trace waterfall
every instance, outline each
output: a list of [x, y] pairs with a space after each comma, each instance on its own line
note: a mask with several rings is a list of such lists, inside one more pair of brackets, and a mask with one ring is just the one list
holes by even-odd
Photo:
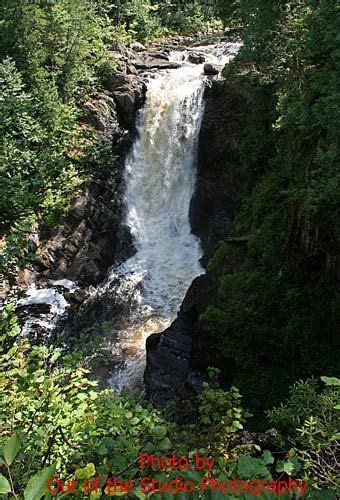
[[[145, 364], [145, 341], [150, 334], [162, 331], [172, 323], [188, 288], [195, 277], [204, 272], [199, 262], [202, 253], [199, 240], [191, 232], [189, 217], [189, 207], [195, 185], [196, 157], [200, 127], [204, 109], [203, 95], [206, 78], [203, 73], [203, 64], [189, 64], [187, 50], [170, 54], [172, 60], [183, 61], [183, 66], [178, 69], [160, 73], [150, 80], [145, 104], [138, 119], [138, 136], [126, 161], [126, 223], [129, 227], [134, 240], [136, 254], [112, 272], [107, 284], [120, 282], [118, 293], [131, 305], [130, 314], [113, 337], [111, 351], [120, 362], [111, 379], [111, 386], [119, 391], [124, 387], [134, 387], [141, 382]], [[204, 54], [206, 61], [222, 66], [238, 52], [239, 44], [235, 44], [195, 47], [195, 51]]]
[[[135, 380], [141, 379], [144, 363], [145, 340], [150, 333], [162, 331], [172, 322], [192, 280], [203, 272], [199, 262], [201, 251], [199, 240], [191, 232], [189, 217], [189, 205], [194, 190], [197, 143], [203, 111], [204, 78], [201, 66], [187, 65], [175, 71], [159, 74], [149, 83], [146, 102], [138, 120], [138, 136], [126, 161], [126, 222], [131, 231], [137, 253], [120, 266], [119, 274], [123, 276], [121, 293], [133, 290], [135, 308], [129, 321], [129, 325], [120, 336], [119, 348], [129, 352], [129, 356], [115, 374], [110, 383], [119, 390], [127, 381], [131, 386], [131, 377]], [[115, 279], [117, 275], [116, 269], [109, 279]]]
[[139, 137], [127, 162], [127, 221], [135, 241], [137, 253], [128, 264], [139, 267], [145, 274], [144, 289], [145, 294], [144, 298], [152, 308], [166, 310], [171, 314], [175, 312], [179, 302], [191, 281], [201, 270], [198, 261], [201, 255], [198, 240], [191, 232], [188, 214], [195, 181], [195, 156], [198, 136], [202, 114], [202, 104], [203, 82], [190, 67], [175, 73], [163, 75], [152, 81], [149, 87], [147, 100], [139, 124]]
[[[136, 387], [141, 383], [145, 362], [145, 341], [150, 334], [163, 331], [174, 319], [187, 290], [194, 278], [203, 272], [199, 262], [202, 253], [199, 241], [191, 232], [189, 218], [189, 206], [195, 185], [196, 155], [199, 132], [204, 109], [203, 95], [206, 78], [203, 73], [203, 64], [191, 64], [188, 60], [188, 51], [178, 51], [170, 54], [171, 60], [181, 61], [183, 65], [179, 69], [161, 72], [150, 77], [145, 104], [139, 115], [137, 127], [139, 133], [125, 162], [126, 206], [125, 223], [129, 228], [134, 241], [135, 254], [120, 265], [110, 270], [107, 279], [94, 289], [90, 290], [90, 299], [84, 301], [79, 312], [87, 319], [87, 305], [94, 299], [108, 307], [111, 318], [115, 313], [115, 305], [119, 305], [119, 311], [123, 311], [124, 319], [120, 320], [121, 313], [111, 322], [109, 331], [104, 340], [107, 359], [112, 367], [110, 385], [118, 391], [125, 387]], [[52, 288], [37, 288], [33, 284], [18, 304], [23, 307], [51, 305], [50, 312], [28, 315], [23, 332], [40, 331], [43, 327], [50, 335], [69, 307], [61, 290], [77, 288], [77, 284], [64, 280], [50, 281]], [[192, 48], [203, 55], [206, 61], [222, 66], [238, 52], [240, 46], [239, 42]], [[97, 317], [95, 308], [89, 321]]]

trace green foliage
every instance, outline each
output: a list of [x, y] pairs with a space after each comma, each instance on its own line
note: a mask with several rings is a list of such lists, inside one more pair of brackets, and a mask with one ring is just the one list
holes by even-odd
[[293, 447], [293, 451], [296, 456], [291, 458], [287, 465], [278, 467], [286, 472], [294, 458], [299, 457], [304, 465], [305, 476], [321, 485], [329, 485], [336, 488], [340, 487], [337, 475], [337, 465], [336, 456], [339, 450], [340, 429], [340, 380], [334, 377], [320, 377], [326, 385], [320, 392], [318, 381], [314, 379], [296, 382], [290, 390], [290, 397], [286, 403], [268, 412], [269, 421], [281, 431], [281, 444]]
[[[319, 431], [326, 439], [332, 440], [337, 430], [337, 419], [340, 415], [335, 407], [339, 402], [340, 396], [340, 392], [338, 383], [340, 379], [325, 377], [321, 377], [327, 381], [334, 380], [334, 385], [328, 385], [319, 393], [319, 384], [317, 380], [312, 378], [306, 381], [298, 381], [290, 388], [290, 396], [286, 404], [280, 406], [272, 410], [268, 413], [269, 419], [276, 427], [286, 434], [290, 434], [292, 428], [300, 428], [311, 416], [318, 419]], [[308, 441], [303, 444], [307, 445]]]
[[[340, 314], [336, 299], [336, 262], [339, 246], [338, 218], [339, 190], [337, 118], [339, 74], [338, 7], [334, 0], [307, 1], [217, 0], [215, 11], [227, 26], [239, 27], [244, 43], [240, 55], [228, 66], [228, 77], [245, 89], [250, 109], [239, 146], [241, 176], [247, 178], [236, 228], [253, 234], [244, 264], [233, 273], [226, 269], [218, 282], [218, 303], [208, 307], [201, 318], [207, 362], [231, 371], [248, 404], [261, 408], [281, 399], [288, 385], [299, 377], [328, 373], [321, 393], [316, 380], [295, 383], [287, 403], [268, 412], [269, 419], [280, 431], [279, 446], [287, 450], [276, 459], [257, 445], [232, 445], [232, 440], [240, 436], [246, 415], [241, 406], [239, 390], [222, 391], [212, 379], [197, 400], [197, 421], [175, 429], [140, 397], [119, 396], [108, 390], [100, 390], [88, 371], [83, 368], [85, 351], [75, 342], [73, 355], [47, 346], [31, 347], [21, 334], [12, 306], [5, 309], [0, 322], [0, 384], [1, 456], [0, 495], [23, 494], [25, 498], [42, 498], [45, 479], [56, 472], [70, 479], [74, 475], [83, 483], [87, 479], [123, 471], [123, 477], [138, 475], [137, 458], [140, 452], [171, 453], [215, 450], [218, 466], [212, 471], [221, 477], [270, 478], [276, 473], [308, 478], [319, 487], [337, 487], [337, 463], [339, 416], [339, 392], [336, 326]], [[0, 202], [5, 240], [4, 266], [15, 275], [17, 265], [34, 259], [27, 236], [40, 222], [54, 226], [63, 215], [76, 189], [86, 178], [84, 164], [88, 158], [81, 145], [85, 140], [76, 123], [83, 100], [106, 82], [115, 66], [108, 50], [129, 44], [133, 39], [147, 41], [167, 32], [191, 33], [214, 21], [214, 10], [204, 2], [155, 2], [140, 0], [113, 2], [102, 0], [2, 0], [0, 8], [3, 33], [0, 72], [1, 149], [0, 170], [2, 181]], [[223, 242], [209, 264], [209, 270], [218, 273], [238, 252]], [[99, 164], [107, 159], [107, 146], [94, 145], [90, 157]], [[190, 469], [186, 476], [200, 480], [200, 474]], [[175, 470], [159, 477], [174, 477]], [[321, 491], [319, 499], [329, 494]]]
[[22, 249], [26, 247], [26, 257], [30, 258], [27, 243], [27, 237], [36, 223], [42, 216], [48, 224], [54, 222], [62, 215], [81, 180], [74, 163], [68, 156], [68, 152], [76, 135], [75, 125], [76, 113], [74, 106], [62, 104], [57, 99], [54, 103], [52, 112], [52, 95], [44, 102], [26, 91], [21, 76], [12, 60], [6, 58], [0, 66], [0, 113], [2, 118], [0, 127], [1, 139], [0, 147], [1, 151], [0, 170], [2, 180], [1, 184], [0, 207], [2, 215], [2, 229], [7, 231], [6, 245], [2, 265], [8, 273], [15, 267], [21, 254]]
[[55, 464], [45, 468], [40, 471], [30, 478], [26, 487], [24, 491], [24, 500], [39, 500], [46, 495], [46, 484], [49, 478], [53, 477], [55, 470]]
[[[18, 327], [11, 308], [7, 307], [2, 318], [0, 344], [0, 362], [1, 368], [0, 381], [1, 391], [0, 418], [2, 430], [0, 441], [5, 467], [4, 476], [8, 478], [7, 466], [11, 468], [11, 474], [15, 479], [16, 489], [20, 490], [27, 484], [25, 495], [30, 498], [40, 494], [43, 480], [47, 473], [42, 471], [32, 479], [33, 475], [49, 464], [55, 464], [57, 471], [65, 476], [72, 473], [74, 463], [80, 469], [90, 462], [95, 462], [98, 473], [112, 469], [116, 471], [124, 468], [146, 450], [165, 452], [171, 445], [167, 435], [167, 427], [157, 411], [145, 405], [141, 399], [120, 397], [110, 390], [98, 391], [96, 381], [90, 379], [86, 370], [78, 367], [62, 365], [59, 361], [62, 354], [60, 350], [42, 346], [31, 347], [26, 340], [16, 336]], [[6, 482], [2, 479], [3, 488], [6, 488]]]
[[209, 259], [208, 268], [207, 266], [208, 271], [212, 271], [222, 266], [228, 256], [232, 255], [236, 250], [237, 253], [237, 249], [236, 249], [224, 242], [220, 242], [215, 251], [214, 254], [210, 260]]
[[235, 24], [237, 24], [239, 12], [238, 13], [238, 8], [240, 4], [240, 0], [227, 0], [229, 1], [221, 0], [216, 0], [215, 5], [215, 11], [217, 16], [222, 20], [224, 25], [229, 27]]
[[3, 454], [5, 463], [9, 466], [12, 465], [12, 464], [18, 453], [21, 447], [21, 443], [19, 438], [17, 434], [15, 433], [14, 433], [5, 445], [3, 449]]
[[[77, 493], [64, 494], [73, 498], [84, 498], [83, 490], [89, 480], [93, 481], [91, 499], [124, 494], [120, 489], [115, 494], [102, 491], [106, 479], [115, 475], [124, 480], [143, 476], [154, 477], [160, 481], [168, 481], [177, 477], [194, 481], [196, 498], [206, 498], [210, 493], [200, 491], [201, 479], [207, 475], [206, 470], [197, 470], [191, 465], [188, 470], [157, 470], [149, 466], [141, 472], [138, 462], [141, 452], [158, 456], [189, 456], [192, 465], [195, 455], [214, 457], [211, 475], [223, 481], [233, 478], [244, 480], [271, 480], [278, 473], [287, 473], [296, 478], [304, 477], [299, 459], [305, 460], [304, 449], [281, 454], [277, 461], [269, 450], [262, 450], [257, 444], [237, 445], [238, 438], [243, 439], [243, 424], [247, 415], [241, 407], [239, 392], [234, 388], [226, 392], [219, 388], [216, 381], [220, 371], [212, 368], [208, 371], [211, 380], [197, 400], [198, 421], [193, 425], [182, 423], [178, 425], [170, 423], [140, 397], [119, 395], [110, 390], [99, 390], [87, 371], [77, 366], [66, 364], [61, 350], [40, 346], [32, 347], [20, 334], [12, 306], [8, 306], [1, 315], [0, 330], [0, 421], [3, 433], [0, 438], [0, 494], [8, 494], [29, 500], [39, 499], [46, 495], [46, 481], [59, 477], [65, 482], [77, 481]], [[323, 415], [328, 426], [336, 427], [326, 410], [332, 408], [333, 390], [339, 395], [339, 380], [325, 377], [327, 394], [308, 398], [310, 408], [322, 405], [318, 415]], [[305, 412], [305, 400], [295, 396], [296, 388], [292, 388], [291, 412]], [[128, 498], [148, 498], [136, 487]], [[182, 440], [185, 433], [195, 437], [197, 447]], [[287, 418], [282, 409], [273, 409], [274, 418], [282, 412], [282, 422]], [[326, 480], [319, 483], [334, 486], [334, 482]], [[289, 434], [294, 437], [295, 420]], [[317, 405], [313, 403], [315, 397], [321, 398]], [[236, 498], [244, 498], [237, 493]]]
[[75, 110], [61, 105], [55, 111], [58, 115], [50, 116], [49, 124], [41, 122], [41, 116], [44, 110], [39, 100], [25, 91], [21, 76], [17, 70], [13, 61], [7, 59], [0, 65], [1, 92], [0, 97], [2, 122], [1, 129], [1, 171], [3, 182], [3, 187], [0, 202], [1, 210], [5, 218], [2, 223], [10, 226], [15, 222], [37, 213], [44, 209], [48, 211], [53, 209], [60, 213], [62, 209], [61, 198], [64, 202], [68, 192], [73, 191], [78, 181], [75, 169], [70, 161], [64, 154], [70, 144], [75, 125]]
[[11, 491], [11, 487], [9, 482], [4, 476], [0, 475], [0, 494], [4, 495], [5, 494], [9, 493]]
[[155, 9], [148, 0], [133, 0], [128, 2], [125, 2], [122, 8], [122, 15], [128, 32], [136, 39], [141, 41], [148, 40], [161, 34], [162, 32], [161, 26], [159, 18], [154, 15]]
[[[336, 354], [339, 348], [338, 324], [339, 316], [336, 270], [340, 246], [338, 226], [339, 214], [339, 144], [336, 135], [337, 121], [333, 111], [338, 108], [339, 63], [336, 38], [339, 8], [335, 1], [304, 2], [272, 2], [241, 0], [237, 2], [224, 3], [235, 23], [239, 25], [244, 44], [237, 58], [227, 66], [225, 73], [234, 85], [241, 86], [247, 98], [249, 109], [239, 146], [240, 160], [239, 171], [246, 180], [240, 201], [240, 209], [235, 222], [236, 231], [252, 234], [243, 265], [233, 265], [234, 256], [225, 251], [222, 243], [209, 263], [209, 269], [221, 274], [218, 282], [219, 298], [201, 317], [201, 329], [208, 363], [221, 367], [226, 366], [231, 383], [237, 384], [247, 401], [253, 401], [258, 408], [280, 401], [294, 380], [324, 373], [339, 375], [339, 364]], [[281, 380], [279, 391], [272, 383]]]
[[238, 459], [237, 471], [239, 476], [244, 479], [271, 479], [271, 475], [267, 467], [268, 464], [273, 464], [274, 460], [270, 452], [265, 451], [262, 458], [257, 458], [247, 455], [240, 455]]
[[217, 382], [218, 370], [211, 368], [208, 371], [211, 379], [211, 383], [204, 383], [204, 391], [198, 397], [199, 422], [213, 429], [216, 441], [224, 441], [234, 433], [238, 432], [243, 426], [246, 417], [241, 406], [241, 396], [237, 388], [233, 387], [227, 392], [223, 391], [219, 386]]
[[107, 14], [107, 7], [106, 2], [92, 2], [88, 0], [59, 0], [51, 2], [38, 1], [33, 3], [28, 0], [19, 1], [5, 0], [2, 6], [2, 11], [4, 22], [4, 38], [3, 51], [15, 59], [19, 69], [23, 71], [38, 93], [43, 85], [55, 85], [59, 92], [64, 95], [73, 95], [79, 82], [91, 83], [95, 75], [94, 71], [97, 65], [107, 57], [106, 49], [111, 35], [111, 22]]
[[193, 33], [194, 31], [203, 30], [205, 23], [203, 9], [200, 2], [195, 2], [182, 5], [174, 12], [172, 11], [168, 12], [164, 17], [164, 23], [171, 31], [187, 34]]
[[286, 461], [280, 460], [282, 461], [278, 461], [276, 468], [276, 471], [280, 473], [285, 473], [290, 476], [291, 476], [295, 473], [293, 472], [298, 472], [301, 468], [301, 464], [300, 464], [298, 459], [296, 456], [292, 456]]

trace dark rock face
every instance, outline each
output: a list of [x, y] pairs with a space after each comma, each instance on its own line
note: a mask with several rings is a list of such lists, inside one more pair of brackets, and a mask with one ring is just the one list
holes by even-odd
[[226, 82], [215, 82], [212, 86], [207, 88], [205, 97], [206, 101], [199, 139], [196, 187], [190, 208], [190, 220], [193, 233], [200, 238], [206, 258], [210, 254], [220, 239], [227, 235], [234, 219], [237, 207], [237, 193], [242, 183], [241, 174], [236, 183], [233, 175], [228, 176], [228, 170], [235, 169], [239, 164], [238, 142], [242, 136], [243, 125], [247, 108], [247, 99], [236, 89]]
[[[115, 101], [119, 99], [114, 92], [103, 92], [87, 102], [84, 111], [84, 122], [91, 127], [98, 140], [104, 144], [110, 144], [112, 148], [106, 166], [93, 166], [94, 172], [87, 187], [80, 191], [66, 219], [48, 241], [44, 248], [38, 252], [38, 270], [44, 276], [54, 279], [66, 278], [78, 282], [82, 285], [95, 284], [105, 278], [108, 267], [132, 253], [133, 249], [130, 235], [120, 229], [123, 211], [124, 169], [124, 159], [127, 149], [131, 146], [136, 109], [141, 105], [144, 89], [140, 84], [133, 86], [130, 81], [130, 86], [126, 88], [126, 98], [130, 103], [124, 113], [118, 111], [118, 107]], [[119, 96], [123, 96], [123, 87], [119, 86]], [[117, 80], [121, 84], [118, 73]]]
[[87, 102], [84, 110], [83, 125], [90, 128], [99, 142], [111, 146], [111, 153], [104, 165], [91, 165], [93, 174], [87, 186], [79, 192], [67, 217], [54, 232], [52, 236], [44, 234], [43, 229], [39, 238], [48, 242], [42, 247], [39, 242], [37, 266], [28, 272], [29, 276], [18, 276], [18, 282], [26, 286], [40, 275], [52, 279], [66, 278], [77, 282], [82, 286], [94, 285], [106, 277], [107, 269], [114, 264], [118, 264], [133, 254], [134, 250], [130, 231], [122, 224], [124, 205], [123, 199], [124, 187], [124, 159], [136, 133], [136, 113], [143, 105], [147, 88], [145, 83], [147, 70], [151, 73], [160, 69], [178, 68], [182, 64], [170, 62], [166, 50], [147, 50], [140, 44], [133, 44], [130, 49], [120, 52], [112, 52], [112, 56], [118, 61], [119, 70], [107, 68], [100, 76], [105, 90]]
[[215, 76], [219, 74], [219, 69], [215, 66], [209, 63], [205, 63], [204, 66], [203, 70], [206, 75], [211, 76]]
[[150, 399], [155, 403], [161, 403], [175, 395], [179, 394], [187, 398], [194, 394], [188, 382], [188, 377], [190, 370], [190, 361], [192, 346], [192, 340], [190, 336], [180, 332], [185, 332], [191, 320], [184, 316], [179, 318], [171, 326], [161, 334], [154, 334], [149, 337], [146, 342], [147, 356], [147, 365], [144, 378], [146, 383]]
[[135, 74], [124, 74], [122, 79], [121, 74], [117, 72], [120, 80], [118, 85], [116, 85], [112, 92], [112, 96], [117, 108], [118, 116], [123, 126], [129, 130], [134, 132], [135, 126], [136, 112], [141, 108], [144, 102], [147, 88], [145, 83]]
[[187, 293], [177, 318], [169, 328], [162, 333], [153, 334], [146, 341], [147, 361], [144, 377], [148, 395], [152, 402], [160, 405], [171, 398], [178, 396], [184, 399], [189, 399], [201, 392], [204, 375], [200, 372], [195, 370], [192, 365], [192, 356], [194, 344], [193, 329], [199, 313], [203, 311], [203, 304], [200, 304], [202, 298], [204, 303], [209, 295], [200, 297], [203, 287], [203, 282], [207, 283], [207, 276], [204, 275], [195, 279]]
[[[239, 165], [238, 143], [241, 137], [248, 104], [245, 97], [238, 88], [234, 88], [226, 81], [222, 82], [216, 81], [206, 91], [206, 104], [199, 138], [196, 189], [190, 207], [190, 217], [193, 233], [200, 237], [204, 251], [203, 264], [206, 264], [214, 248], [219, 241], [228, 237], [237, 209], [237, 194], [243, 181], [240, 174], [237, 182], [231, 180], [232, 176], [228, 177], [228, 168], [233, 169]], [[210, 304], [218, 305], [218, 278], [221, 274], [222, 269], [213, 269], [195, 279], [188, 291], [176, 319], [170, 327], [162, 333], [152, 335], [147, 341], [147, 364], [144, 378], [149, 396], [156, 404], [161, 404], [174, 395], [184, 399], [196, 395], [202, 388], [203, 372], [207, 369], [205, 351], [205, 340], [206, 334], [198, 319]], [[230, 238], [239, 248], [239, 258], [241, 262], [246, 238]], [[236, 270], [239, 262], [222, 264]]]
[[[221, 266], [209, 271], [195, 279], [188, 290], [176, 319], [168, 329], [161, 333], [151, 335], [146, 341], [147, 361], [144, 377], [148, 396], [153, 403], [160, 406], [173, 397], [177, 397], [181, 399], [191, 399], [203, 390], [202, 382], [207, 380], [206, 371], [209, 366], [209, 362], [206, 355], [206, 348], [209, 341], [209, 334], [199, 320], [199, 316], [204, 313], [208, 305], [218, 306], [219, 302], [218, 292], [219, 278], [224, 270], [236, 271], [243, 259], [246, 248], [244, 244], [246, 240], [240, 239], [234, 242], [238, 247], [238, 256], [237, 261], [224, 262]], [[226, 365], [223, 369], [224, 383], [229, 384], [231, 379], [233, 364], [232, 360], [226, 360]]]

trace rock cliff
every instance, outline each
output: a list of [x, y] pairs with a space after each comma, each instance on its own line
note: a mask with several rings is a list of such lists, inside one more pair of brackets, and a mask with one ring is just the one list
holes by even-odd
[[80, 286], [95, 285], [105, 278], [108, 268], [121, 262], [133, 253], [133, 244], [128, 230], [122, 223], [124, 205], [123, 201], [124, 189], [124, 159], [136, 133], [136, 124], [137, 112], [142, 106], [145, 100], [147, 76], [161, 69], [176, 69], [180, 64], [169, 62], [166, 52], [159, 50], [140, 50], [138, 47], [134, 50], [127, 49], [121, 52], [112, 52], [112, 56], [118, 63], [117, 69], [104, 72], [101, 76], [103, 90], [88, 100], [85, 104], [80, 126], [89, 128], [105, 152], [105, 160], [99, 157], [99, 162], [86, 166], [92, 173], [86, 185], [80, 189], [66, 218], [54, 230], [52, 235], [48, 234], [42, 226], [36, 236], [37, 260], [35, 265], [21, 273], [17, 281], [19, 285], [26, 286], [42, 278], [55, 279], [67, 279], [78, 282]]
[[[238, 194], [243, 181], [241, 173], [234, 175], [240, 164], [238, 144], [242, 136], [243, 126], [248, 107], [247, 96], [238, 88], [232, 85], [226, 80], [215, 80], [207, 86], [205, 98], [205, 107], [199, 140], [196, 189], [190, 206], [190, 217], [193, 233], [200, 237], [204, 253], [202, 261], [205, 266], [218, 242], [227, 238], [239, 247], [239, 257], [233, 262], [227, 261], [222, 265], [236, 269], [242, 259], [244, 245], [246, 238], [233, 238], [229, 237], [238, 206]], [[162, 333], [151, 335], [147, 341], [147, 364], [144, 377], [149, 396], [153, 402], [160, 404], [175, 395], [184, 398], [189, 398], [201, 390], [201, 383], [204, 378], [203, 370], [207, 368], [204, 361], [204, 340], [205, 334], [198, 320], [208, 305], [218, 302], [217, 287], [221, 269], [214, 269], [195, 279], [188, 291], [176, 319], [170, 327]]]

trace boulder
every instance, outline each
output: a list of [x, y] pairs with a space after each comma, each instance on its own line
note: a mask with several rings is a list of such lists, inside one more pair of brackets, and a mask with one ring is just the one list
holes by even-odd
[[205, 62], [205, 55], [200, 53], [194, 52], [190, 52], [188, 55], [188, 61], [194, 64], [201, 64]]
[[150, 52], [149, 50], [148, 54], [148, 58], [149, 57], [157, 59], [160, 59], [168, 61], [169, 59], [168, 54], [164, 51], [156, 51]]
[[219, 69], [215, 66], [210, 63], [205, 63], [203, 69], [205, 74], [209, 76], [215, 76], [219, 74]]
[[137, 75], [137, 70], [133, 64], [128, 63], [127, 65], [126, 63], [126, 72], [129, 76], [129, 74]]
[[105, 68], [100, 70], [100, 79], [103, 87], [110, 92], [124, 85], [128, 82], [128, 78], [125, 72], [114, 69], [109, 68]]
[[131, 49], [137, 52], [145, 51], [146, 49], [146, 47], [142, 44], [138, 42], [135, 42], [130, 45], [130, 47]]
[[134, 131], [136, 114], [137, 110], [143, 105], [147, 88], [144, 82], [134, 74], [125, 75], [125, 79], [123, 84], [112, 92], [113, 99], [116, 104], [119, 117], [124, 127], [131, 131]]
[[153, 58], [147, 57], [146, 59], [133, 61], [133, 63], [138, 70], [164, 69], [176, 69], [181, 67], [182, 65], [179, 63], [165, 60], [157, 58]]
[[116, 106], [114, 100], [110, 94], [104, 92], [99, 94], [94, 98], [89, 99], [84, 106], [84, 121], [91, 126], [97, 139], [101, 141], [105, 140], [109, 141], [114, 137], [118, 136], [122, 133], [119, 123], [116, 111]]

